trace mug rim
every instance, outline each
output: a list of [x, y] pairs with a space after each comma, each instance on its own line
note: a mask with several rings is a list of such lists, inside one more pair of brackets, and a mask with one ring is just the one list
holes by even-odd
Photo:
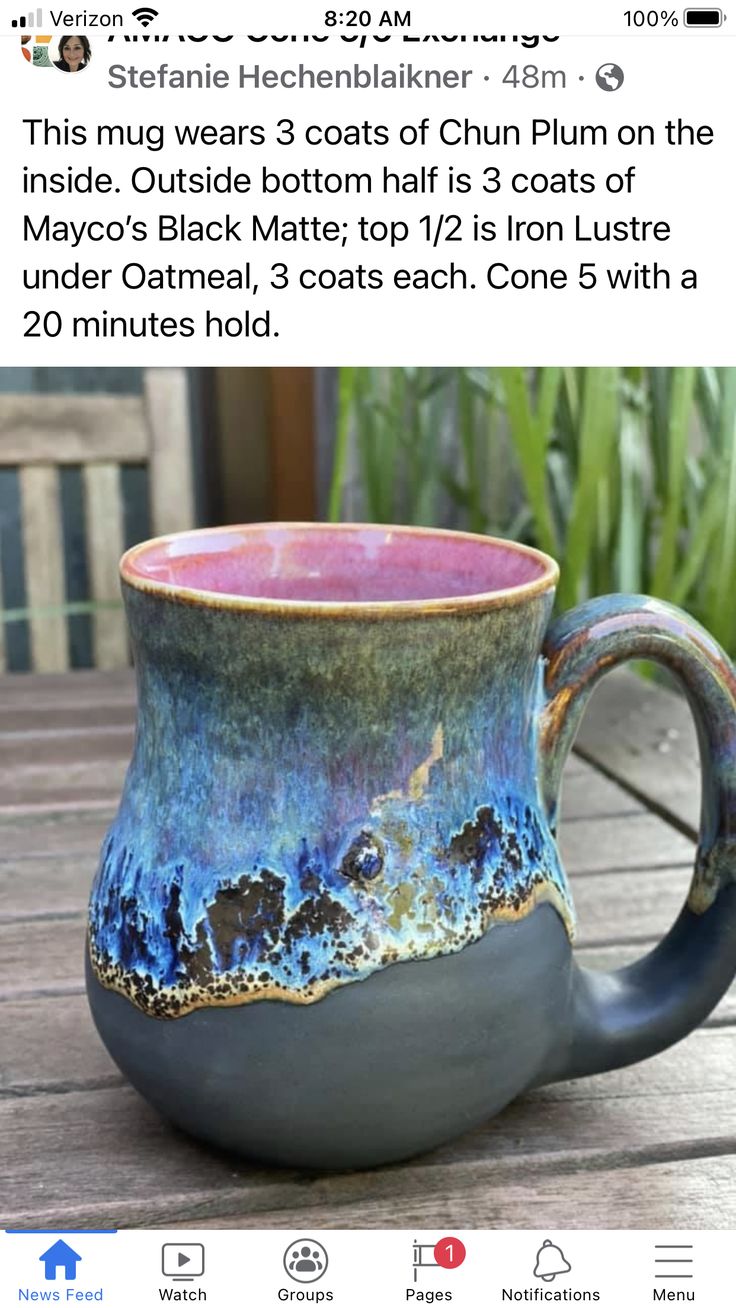
[[[131, 588], [158, 598], [203, 608], [284, 616], [377, 617], [431, 616], [437, 614], [470, 613], [517, 606], [556, 589], [560, 573], [559, 565], [551, 556], [535, 547], [501, 537], [451, 529], [398, 524], [308, 521], [270, 521], [197, 528], [151, 537], [129, 548], [120, 558], [119, 571], [122, 582]], [[543, 572], [533, 579], [507, 587], [467, 595], [400, 600], [312, 600], [254, 597], [198, 588], [152, 579], [133, 571], [137, 558], [145, 552], [177, 540], [206, 538], [228, 533], [258, 533], [273, 529], [304, 532], [355, 532], [398, 533], [425, 538], [463, 540], [483, 546], [499, 547], [520, 554], [542, 566]]]

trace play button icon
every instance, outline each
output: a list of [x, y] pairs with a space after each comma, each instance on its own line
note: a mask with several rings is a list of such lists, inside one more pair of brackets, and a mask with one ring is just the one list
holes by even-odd
[[189, 1280], [202, 1275], [204, 1271], [204, 1245], [192, 1243], [179, 1244], [167, 1243], [162, 1246], [162, 1271], [165, 1276], [183, 1280]]

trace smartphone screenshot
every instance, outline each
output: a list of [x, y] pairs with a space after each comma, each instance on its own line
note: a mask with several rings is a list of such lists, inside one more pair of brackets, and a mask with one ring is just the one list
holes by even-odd
[[265, 7], [186, 1], [79, 9], [8, 2], [0, 24], [3, 71], [0, 351], [0, 1305], [99, 1303], [114, 1308], [164, 1303], [489, 1308], [528, 1303], [725, 1306], [730, 1292], [736, 1185], [732, 1081], [736, 1058], [736, 369], [733, 322], [734, 15], [719, 7], [441, 3], [345, 8], [287, 0]]

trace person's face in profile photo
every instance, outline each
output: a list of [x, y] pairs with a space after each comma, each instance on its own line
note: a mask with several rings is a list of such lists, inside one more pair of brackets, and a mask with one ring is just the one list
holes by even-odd
[[85, 68], [91, 59], [91, 51], [89, 41], [85, 35], [65, 35], [59, 43], [59, 59], [56, 63], [56, 67], [63, 71], [75, 72]]

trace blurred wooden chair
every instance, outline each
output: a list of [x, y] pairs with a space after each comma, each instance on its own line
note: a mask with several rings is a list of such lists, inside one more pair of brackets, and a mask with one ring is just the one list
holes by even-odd
[[[69, 657], [59, 470], [62, 465], [80, 465], [83, 473], [86, 548], [91, 601], [105, 606], [91, 612], [93, 660], [96, 667], [109, 669], [127, 665], [129, 658], [125, 619], [121, 608], [118, 563], [124, 547], [123, 506], [120, 482], [120, 465], [148, 465], [151, 533], [158, 536], [194, 526], [193, 483], [187, 379], [185, 369], [145, 369], [142, 395], [0, 394], [0, 466], [18, 468], [21, 524], [32, 670], [42, 672], [63, 672], [69, 669]], [[5, 624], [0, 621], [0, 670], [4, 669]]]

